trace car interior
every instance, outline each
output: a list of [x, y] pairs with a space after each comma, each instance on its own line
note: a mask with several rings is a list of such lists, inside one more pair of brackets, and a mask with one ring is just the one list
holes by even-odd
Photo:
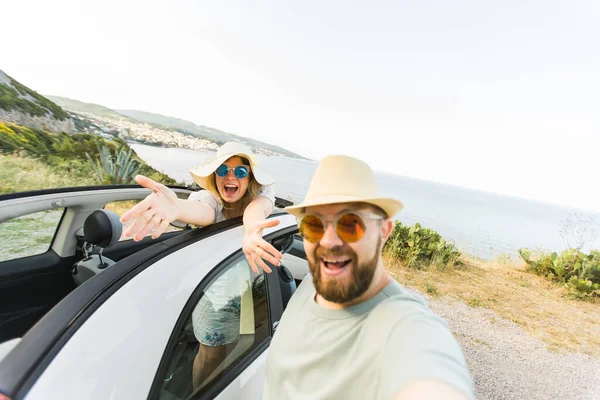
[[[176, 220], [173, 225], [183, 229], [165, 233], [156, 239], [145, 238], [138, 242], [131, 240], [119, 241], [121, 226], [117, 216], [103, 209], [106, 204], [117, 201], [140, 200], [147, 196], [148, 190], [135, 185], [115, 188], [110, 186], [56, 189], [44, 191], [18, 193], [0, 196], [0, 223], [25, 215], [49, 209], [64, 209], [63, 214], [48, 250], [44, 253], [0, 262], [0, 356], [2, 344], [12, 339], [22, 337], [35, 323], [79, 285], [109, 268], [115, 263], [154, 244], [182, 234], [193, 228]], [[283, 263], [289, 267], [279, 274], [288, 299], [293, 292], [291, 288], [301, 280], [307, 271], [306, 262], [301, 259], [303, 252], [301, 238], [295, 235], [293, 240], [281, 243], [275, 247], [286, 248]], [[191, 190], [180, 187], [171, 187], [180, 198], [187, 198]], [[274, 212], [279, 211], [290, 202], [278, 198]]]
[[[44, 315], [53, 307], [77, 287], [72, 271], [74, 265], [85, 258], [83, 228], [87, 218], [97, 210], [102, 210], [109, 202], [136, 199], [142, 199], [148, 194], [147, 190], [137, 187], [115, 189], [109, 187], [105, 189], [91, 188], [76, 191], [60, 190], [31, 193], [25, 192], [0, 196], [0, 223], [22, 216], [50, 209], [63, 209], [62, 216], [47, 251], [41, 254], [6, 260], [0, 263], [0, 343], [13, 338], [21, 337]], [[155, 243], [182, 233], [174, 232], [165, 234], [155, 240], [146, 237], [138, 243], [131, 240], [115, 243], [103, 251], [104, 259], [116, 262]], [[86, 252], [98, 254], [99, 249], [88, 246]], [[178, 195], [185, 196], [184, 190], [178, 190]]]

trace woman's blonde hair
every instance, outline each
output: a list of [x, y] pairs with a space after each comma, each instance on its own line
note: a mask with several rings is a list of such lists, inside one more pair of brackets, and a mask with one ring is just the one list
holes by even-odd
[[[206, 188], [208, 190], [215, 194], [221, 202], [223, 206], [223, 214], [227, 219], [242, 216], [245, 209], [249, 204], [258, 194], [262, 186], [256, 181], [250, 167], [250, 172], [248, 177], [249, 181], [245, 195], [239, 200], [232, 205], [223, 200], [216, 186], [216, 174], [213, 172]], [[244, 157], [240, 157], [243, 165], [251, 167], [248, 159]]]

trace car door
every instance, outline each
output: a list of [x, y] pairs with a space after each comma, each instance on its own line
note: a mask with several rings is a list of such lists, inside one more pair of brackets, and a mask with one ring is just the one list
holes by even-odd
[[[89, 214], [111, 202], [143, 199], [150, 191], [135, 185], [118, 186], [65, 188], [15, 193], [0, 196], [0, 343], [12, 338], [20, 337], [57, 303], [75, 288], [70, 269], [75, 262], [82, 258], [81, 241], [77, 234]], [[167, 234], [155, 240], [148, 238], [140, 242], [128, 241], [121, 242], [106, 250], [105, 256], [117, 261], [152, 244], [169, 238], [175, 234]], [[189, 191], [182, 188], [174, 188], [180, 196], [187, 196]]]
[[[234, 265], [242, 264], [241, 241], [244, 231], [240, 218], [182, 234], [127, 257], [76, 289], [27, 333], [17, 347], [0, 362], [0, 391], [13, 399], [25, 398], [32, 399], [121, 399], [164, 398], [169, 392], [162, 384], [171, 377], [173, 360], [181, 336], [189, 333], [189, 317], [206, 289]], [[242, 274], [252, 286], [268, 288], [267, 297], [250, 296], [250, 308], [256, 316], [260, 311], [264, 316], [239, 335], [255, 335], [249, 346], [231, 357], [227, 367], [212, 374], [211, 385], [198, 392], [202, 398], [212, 398], [237, 380], [239, 386], [244, 381], [246, 386], [261, 381], [253, 386], [259, 397], [264, 373], [264, 352], [268, 346], [273, 324], [277, 322], [282, 310], [277, 277], [273, 274], [252, 276], [248, 269]], [[280, 225], [265, 231], [266, 237], [287, 234], [296, 230], [294, 218], [286, 214], [273, 216], [281, 221]], [[253, 307], [260, 299], [268, 301], [266, 310]]]

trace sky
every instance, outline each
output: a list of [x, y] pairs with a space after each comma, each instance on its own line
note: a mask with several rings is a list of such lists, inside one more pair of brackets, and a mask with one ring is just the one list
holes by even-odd
[[600, 1], [517, 0], [491, 1], [464, 0], [364, 1], [162, 1], [114, 0], [92, 1], [64, 0], [42, 1], [22, 0], [2, 2], [2, 45], [0, 69], [39, 93], [63, 96], [118, 109], [134, 109], [164, 114], [274, 144], [316, 160], [328, 154], [346, 154], [366, 160], [375, 170], [471, 188], [600, 211], [600, 23]]

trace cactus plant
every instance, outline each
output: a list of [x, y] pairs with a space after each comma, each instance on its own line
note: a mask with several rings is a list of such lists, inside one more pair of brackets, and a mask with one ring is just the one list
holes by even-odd
[[125, 151], [122, 147], [113, 155], [108, 147], [104, 145], [101, 147], [97, 145], [98, 155], [95, 160], [86, 152], [87, 159], [93, 167], [97, 181], [102, 184], [125, 184], [132, 183], [140, 168], [140, 163], [132, 158], [132, 150]]
[[408, 266], [420, 269], [436, 265], [441, 268], [458, 263], [460, 253], [453, 244], [445, 241], [441, 235], [432, 229], [424, 228], [418, 223], [409, 227], [404, 225], [400, 222], [396, 221], [393, 231], [385, 245], [385, 250], [393, 257], [402, 261], [406, 262]]
[[559, 256], [557, 253], [532, 252], [527, 249], [520, 249], [519, 253], [522, 258], [528, 265], [528, 269], [539, 275], [551, 280], [562, 283], [575, 290], [579, 297], [585, 298], [600, 297], [600, 251], [594, 250], [586, 254], [575, 248], [571, 248], [563, 251]]

